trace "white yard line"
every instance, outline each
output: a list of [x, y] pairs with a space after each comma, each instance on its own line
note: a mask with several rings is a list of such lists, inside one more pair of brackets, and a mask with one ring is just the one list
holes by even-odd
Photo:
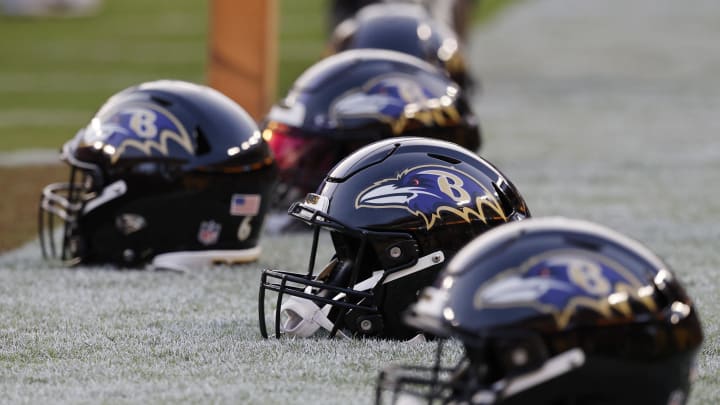
[[31, 149], [12, 152], [0, 152], [0, 166], [9, 167], [35, 165], [43, 165], [57, 163], [59, 162], [59, 154], [58, 150], [42, 149]]

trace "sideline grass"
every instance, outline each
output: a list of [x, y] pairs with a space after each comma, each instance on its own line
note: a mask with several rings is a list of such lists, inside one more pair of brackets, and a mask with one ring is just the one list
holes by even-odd
[[[0, 74], [0, 151], [28, 148], [56, 148], [85, 124], [102, 102], [115, 92], [139, 82], [164, 78], [173, 78], [199, 82], [204, 82], [208, 23], [207, 2], [194, 0], [106, 0], [100, 14], [91, 18], [63, 19], [24, 19], [0, 17], [0, 53], [3, 57]], [[323, 56], [324, 39], [327, 33], [326, 6], [328, 0], [280, 0], [278, 97], [283, 94], [302, 71]], [[483, 0], [473, 16], [475, 21], [486, 21], [504, 7], [518, 0]]]
[[[85, 124], [102, 102], [115, 92], [139, 82], [164, 78], [172, 78], [198, 82], [204, 82], [205, 72], [208, 20], [207, 2], [192, 0], [107, 0], [99, 15], [91, 18], [65, 19], [23, 19], [0, 17], [0, 51], [4, 57], [0, 68], [0, 147], [0, 151], [26, 148], [56, 148]], [[281, 4], [280, 29], [279, 94], [283, 93], [298, 74], [321, 56], [324, 31], [323, 0], [290, 1], [283, 0]]]
[[43, 187], [52, 182], [67, 181], [67, 169], [57, 163], [56, 165], [48, 165], [24, 167], [0, 167], [0, 188], [3, 192], [2, 196], [4, 201], [0, 210], [0, 253], [21, 245], [37, 234], [37, 213], [40, 194]]
[[193, 81], [203, 81], [207, 21], [206, 3], [193, 0], [161, 0], [149, 2], [141, 0], [111, 0], [105, 2], [100, 15], [90, 18], [64, 19], [34, 19], [2, 18], [0, 25], [0, 51], [4, 57], [0, 68], [0, 129], [3, 135], [0, 139], [0, 151], [31, 147], [58, 148], [63, 141], [72, 136], [110, 95], [125, 87], [143, 81], [161, 78], [175, 78]]

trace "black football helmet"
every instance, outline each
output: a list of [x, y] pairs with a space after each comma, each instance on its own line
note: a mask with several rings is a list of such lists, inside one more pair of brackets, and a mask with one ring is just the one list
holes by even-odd
[[375, 141], [400, 135], [429, 137], [451, 141], [474, 151], [480, 147], [480, 134], [477, 121], [469, 106], [462, 90], [439, 69], [414, 57], [394, 51], [363, 49], [347, 51], [328, 57], [310, 68], [298, 78], [288, 95], [271, 109], [264, 122], [263, 136], [267, 139], [274, 153], [279, 168], [280, 182], [277, 192], [277, 206], [283, 210], [309, 192], [313, 192], [330, 169], [343, 158], [363, 146]]
[[[123, 90], [107, 100], [87, 126], [62, 147], [61, 157], [70, 167], [70, 182], [47, 185], [43, 190], [40, 204], [39, 233], [44, 257], [57, 257], [68, 263], [108, 263], [126, 267], [135, 267], [150, 261], [157, 267], [181, 269], [217, 262], [244, 262], [256, 260], [260, 252], [258, 241], [277, 173], [273, 157], [256, 124], [240, 106], [214, 89], [188, 82], [164, 80], [145, 83]], [[54, 217], [63, 221], [62, 230], [55, 232]]]
[[331, 0], [329, 15], [329, 25], [331, 33], [337, 25], [356, 14], [362, 8], [370, 4], [381, 2], [383, 0]]
[[481, 1], [478, 0], [332, 0], [330, 5], [329, 22], [331, 32], [340, 24], [358, 13], [362, 8], [372, 4], [381, 3], [389, 3], [394, 4], [401, 3], [421, 5], [427, 10], [434, 19], [442, 22], [446, 25], [451, 27], [464, 42], [467, 38], [467, 33], [471, 22], [474, 6]]
[[361, 9], [351, 18], [344, 21], [336, 27], [328, 43], [328, 53], [333, 54], [347, 50], [368, 48], [392, 50], [412, 55], [444, 69], [462, 89], [471, 89], [472, 83], [461, 48], [461, 42], [451, 27], [432, 17], [429, 12], [423, 5], [416, 3], [378, 3], [369, 5]]
[[[295, 203], [289, 210], [290, 215], [313, 226], [314, 238], [307, 274], [270, 270], [262, 271], [259, 299], [260, 334], [267, 337], [264, 303], [266, 290], [278, 293], [275, 311], [275, 334], [308, 337], [323, 327], [333, 336], [340, 331], [347, 336], [373, 336], [395, 339], [409, 339], [417, 334], [416, 329], [405, 327], [399, 315], [416, 297], [419, 290], [431, 284], [446, 261], [474, 237], [496, 226], [528, 217], [530, 213], [522, 197], [512, 183], [492, 165], [468, 150], [450, 142], [413, 137], [401, 137], [377, 142], [360, 149], [343, 160], [328, 174], [316, 193], [309, 194], [304, 201]], [[320, 228], [328, 230], [335, 250], [333, 259], [318, 274], [314, 270]]]
[[439, 336], [450, 337], [464, 345], [464, 353], [457, 367], [443, 367], [439, 353], [436, 365], [428, 367], [399, 367], [386, 369], [379, 378], [377, 402], [429, 403], [518, 404], [556, 405], [561, 404], [605, 405], [644, 404], [652, 405], [683, 404], [687, 400], [695, 356], [702, 342], [703, 334], [696, 310], [675, 276], [658, 257], [636, 241], [596, 224], [561, 218], [529, 219], [495, 229], [482, 235], [462, 249], [441, 273], [433, 286], [426, 288], [404, 318], [409, 325]]

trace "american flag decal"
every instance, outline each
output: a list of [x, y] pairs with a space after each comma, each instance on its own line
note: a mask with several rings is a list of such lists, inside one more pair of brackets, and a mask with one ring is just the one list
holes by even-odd
[[234, 194], [231, 199], [230, 210], [230, 214], [234, 216], [253, 216], [258, 214], [260, 208], [261, 196], [256, 194]]

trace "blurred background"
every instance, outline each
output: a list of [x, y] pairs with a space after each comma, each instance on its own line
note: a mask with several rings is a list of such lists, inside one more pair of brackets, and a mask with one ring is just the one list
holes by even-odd
[[[205, 83], [206, 77], [209, 19], [209, 1], [187, 0], [73, 0], [55, 1], [55, 7], [35, 7], [35, 3], [54, 3], [47, 0], [0, 0], [0, 87], [0, 187], [5, 195], [0, 210], [0, 252], [9, 250], [34, 237], [38, 196], [43, 185], [53, 181], [66, 180], [67, 170], [57, 162], [57, 150], [81, 128], [108, 97], [121, 89], [144, 81], [169, 78]], [[328, 0], [279, 0], [277, 97], [283, 94], [302, 71], [322, 57], [328, 29]], [[474, 10], [472, 22], [487, 21], [500, 10], [516, 0], [482, 0]]]

